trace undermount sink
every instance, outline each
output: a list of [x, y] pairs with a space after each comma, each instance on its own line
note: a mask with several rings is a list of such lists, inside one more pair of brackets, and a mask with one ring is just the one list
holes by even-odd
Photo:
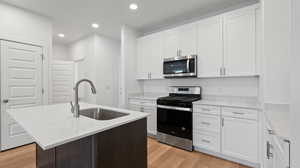
[[103, 109], [97, 108], [91, 108], [93, 109], [88, 109], [80, 110], [80, 115], [97, 120], [110, 120], [118, 118], [129, 115], [126, 113], [117, 112]]

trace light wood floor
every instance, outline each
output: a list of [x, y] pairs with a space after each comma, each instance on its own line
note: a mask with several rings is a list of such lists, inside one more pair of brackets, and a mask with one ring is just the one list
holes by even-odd
[[[166, 145], [159, 143], [152, 139], [148, 139], [148, 168], [247, 168], [247, 167], [207, 155], [201, 153], [195, 152], [189, 152], [182, 150]], [[36, 168], [35, 163], [36, 156], [35, 155], [35, 150], [36, 148], [34, 144], [29, 145], [0, 153], [0, 168]]]

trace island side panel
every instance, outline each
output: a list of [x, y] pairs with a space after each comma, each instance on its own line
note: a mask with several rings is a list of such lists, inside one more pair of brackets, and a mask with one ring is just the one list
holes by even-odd
[[36, 167], [39, 168], [55, 168], [55, 147], [54, 149], [44, 150], [38, 145], [36, 143]]
[[82, 139], [72, 142], [59, 146], [55, 148], [56, 168], [92, 168], [92, 137], [87, 137]]
[[37, 168], [92, 168], [93, 163], [92, 162], [92, 137], [88, 137], [79, 140], [62, 145], [52, 149], [47, 150], [43, 150], [42, 148], [37, 145], [37, 149], [36, 156], [37, 160], [36, 161]]
[[94, 141], [96, 142], [95, 147], [95, 154], [96, 168], [147, 168], [147, 122], [146, 118], [124, 125], [112, 129], [98, 134], [94, 136]]
[[53, 148], [54, 149], [44, 150], [37, 145], [36, 160], [37, 168], [147, 168], [147, 120], [145, 118], [134, 122], [119, 126], [92, 136], [88, 137]]

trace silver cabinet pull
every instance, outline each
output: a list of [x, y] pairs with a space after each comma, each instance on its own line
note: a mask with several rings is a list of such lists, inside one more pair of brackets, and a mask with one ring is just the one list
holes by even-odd
[[3, 102], [4, 103], [8, 103], [10, 101], [8, 99], [4, 99]]
[[222, 127], [224, 127], [224, 117], [223, 119], [222, 117], [221, 122]]
[[224, 70], [223, 75], [226, 76], [226, 68], [224, 66], [223, 70], [224, 68], [223, 72]]
[[240, 115], [244, 115], [246, 113], [236, 112], [231, 112], [234, 114]]
[[273, 158], [273, 153], [271, 153], [271, 149], [274, 147], [272, 145], [268, 140], [266, 146], [267, 144], [267, 151], [266, 152], [268, 153], [266, 154], [267, 156], [268, 161], [269, 159]]
[[272, 130], [268, 130], [268, 133], [271, 135], [275, 135], [275, 132]]
[[219, 68], [219, 71], [221, 77], [222, 75], [222, 68], [223, 67]]
[[201, 108], [203, 112], [204, 111], [212, 111], [210, 109], [206, 108]]
[[205, 143], [212, 143], [208, 140], [204, 139], [200, 140]]
[[208, 122], [201, 122], [201, 124], [206, 125], [210, 125], [210, 123]]

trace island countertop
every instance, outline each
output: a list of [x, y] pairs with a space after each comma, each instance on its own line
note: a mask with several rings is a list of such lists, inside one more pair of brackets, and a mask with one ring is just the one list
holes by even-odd
[[123, 109], [91, 104], [84, 103], [80, 103], [80, 109], [99, 108], [124, 113], [128, 113], [129, 115], [114, 119], [110, 120], [96, 120], [83, 116], [78, 117], [80, 118], [74, 118], [71, 112], [71, 108], [69, 104], [63, 104], [47, 105], [32, 107], [17, 109], [10, 109], [6, 112], [19, 124], [23, 127], [28, 134], [32, 136], [33, 140], [44, 150], [50, 149], [61, 145], [70, 142], [102, 132], [146, 117], [149, 114], [140, 112]]

